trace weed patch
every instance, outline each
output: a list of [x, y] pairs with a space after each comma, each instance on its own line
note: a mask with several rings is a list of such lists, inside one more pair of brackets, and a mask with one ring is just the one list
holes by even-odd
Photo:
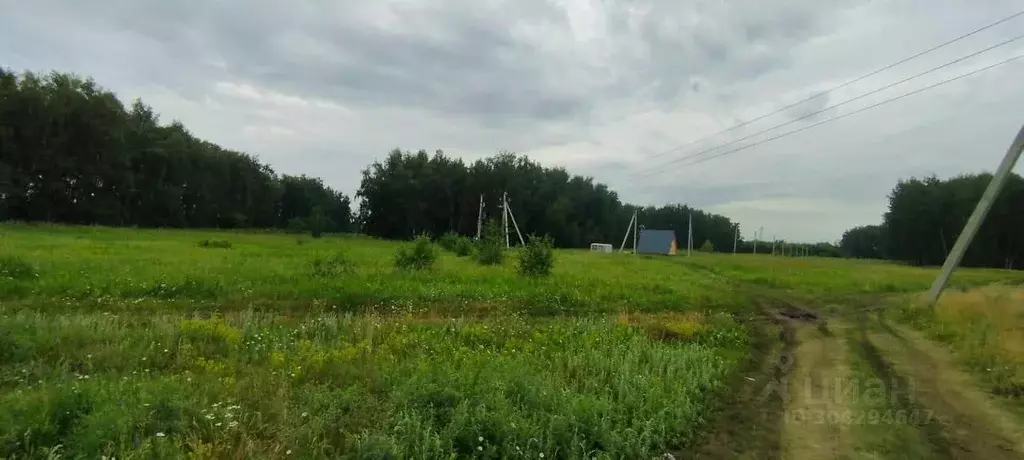
[[343, 252], [337, 252], [327, 256], [316, 256], [310, 262], [310, 277], [315, 278], [328, 278], [351, 274], [355, 271], [354, 264]]
[[221, 249], [229, 249], [232, 247], [232, 243], [227, 240], [211, 240], [206, 239], [200, 240], [197, 244], [197, 246], [202, 248]]
[[0, 257], [0, 278], [6, 278], [16, 280], [32, 280], [38, 278], [38, 274], [36, 268], [30, 263], [19, 257], [11, 255], [4, 255]]
[[437, 259], [437, 252], [432, 242], [428, 236], [421, 235], [416, 238], [412, 244], [400, 247], [395, 255], [394, 264], [398, 269], [413, 270], [425, 270], [431, 268]]

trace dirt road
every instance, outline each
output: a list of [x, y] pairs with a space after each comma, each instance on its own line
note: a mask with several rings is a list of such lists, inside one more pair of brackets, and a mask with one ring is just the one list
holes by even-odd
[[861, 313], [843, 318], [831, 318], [827, 325], [815, 315], [791, 317], [776, 315], [782, 341], [764, 355], [764, 363], [744, 376], [745, 381], [704, 445], [694, 451], [677, 455], [684, 458], [879, 459], [1024, 459], [1024, 421], [983, 390], [972, 378], [957, 368], [948, 352], [916, 333], [881, 321], [876, 315]]

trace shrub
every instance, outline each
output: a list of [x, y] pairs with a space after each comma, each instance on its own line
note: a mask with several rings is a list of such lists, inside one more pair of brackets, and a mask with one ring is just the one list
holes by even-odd
[[538, 237], [530, 234], [528, 242], [519, 255], [517, 268], [520, 275], [535, 277], [544, 277], [549, 275], [553, 266], [554, 261], [553, 240], [548, 236]]
[[709, 240], [705, 240], [705, 242], [700, 246], [699, 251], [701, 252], [710, 253], [714, 252], [714, 247], [713, 243]]
[[497, 221], [491, 220], [485, 226], [484, 233], [481, 238], [477, 243], [477, 262], [483, 265], [497, 265], [501, 264], [504, 258], [505, 250], [505, 244], [500, 225]]
[[202, 248], [211, 248], [230, 249], [232, 246], [231, 242], [226, 240], [207, 240], [205, 239], [198, 242], [197, 245]]
[[18, 280], [28, 280], [38, 278], [37, 271], [33, 265], [17, 256], [11, 256], [0, 256], [0, 278], [8, 278]]
[[459, 256], [467, 256], [471, 254], [473, 249], [473, 240], [468, 237], [460, 235], [454, 232], [448, 232], [439, 239], [439, 245], [443, 248], [454, 253]]
[[331, 277], [346, 274], [351, 274], [354, 270], [354, 264], [341, 251], [328, 256], [315, 256], [310, 263], [310, 277], [314, 278]]
[[412, 244], [401, 247], [396, 253], [394, 262], [396, 267], [403, 269], [422, 270], [431, 268], [438, 257], [433, 243], [427, 235], [423, 234], [416, 238]]

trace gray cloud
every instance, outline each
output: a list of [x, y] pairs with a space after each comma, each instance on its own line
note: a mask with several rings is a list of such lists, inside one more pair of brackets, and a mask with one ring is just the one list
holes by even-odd
[[[358, 185], [359, 169], [394, 147], [436, 149], [472, 159], [505, 148], [527, 153], [540, 162], [594, 176], [619, 191], [624, 199], [648, 204], [683, 201], [721, 211], [750, 228], [765, 220], [789, 238], [830, 239], [845, 226], [878, 218], [888, 190], [900, 176], [933, 172], [941, 175], [982, 168], [963, 150], [996, 151], [1024, 101], [1010, 70], [993, 72], [923, 97], [698, 165], [661, 168], [655, 176], [638, 179], [633, 172], [660, 164], [649, 157], [776, 109], [1017, 10], [1014, 0], [936, 3], [923, 0], [803, 0], [757, 1], [493, 0], [337, 2], [99, 0], [0, 1], [0, 61], [17, 69], [72, 71], [93, 77], [125, 98], [142, 97], [168, 120], [180, 119], [198, 135], [233, 148], [249, 150], [281, 171], [319, 174], [330, 184], [351, 194]], [[1009, 37], [1022, 23], [991, 31], [896, 70], [789, 109], [785, 113], [660, 157], [664, 162], [798, 117]], [[899, 92], [886, 92], [806, 121], [814, 122], [871, 104]], [[935, 79], [985, 64], [978, 61], [955, 66]]]

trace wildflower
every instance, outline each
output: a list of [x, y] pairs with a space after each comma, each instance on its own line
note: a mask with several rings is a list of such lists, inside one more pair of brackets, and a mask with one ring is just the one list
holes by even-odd
[[484, 440], [484, 439], [481, 435], [479, 438], [478, 436], [478, 441], [483, 442]]
[[482, 446], [480, 446], [478, 445], [477, 449], [478, 451], [482, 451], [483, 450]]
[[156, 437], [165, 437], [165, 434], [162, 432], [157, 432], [156, 435]]
[[306, 417], [309, 415], [308, 412], [303, 412], [301, 415], [301, 417], [305, 418]]
[[546, 457], [545, 456], [545, 454], [543, 453], [539, 453], [539, 457], [542, 458]]
[[206, 419], [211, 420], [215, 418], [216, 417], [212, 414], [209, 414], [205, 416]]
[[228, 425], [228, 427], [233, 428], [238, 426], [238, 422], [236, 421], [231, 421]]
[[222, 422], [218, 422], [214, 425], [217, 427], [223, 426], [222, 425], [223, 423]]
[[286, 455], [289, 455], [293, 452], [290, 449], [286, 451]]

